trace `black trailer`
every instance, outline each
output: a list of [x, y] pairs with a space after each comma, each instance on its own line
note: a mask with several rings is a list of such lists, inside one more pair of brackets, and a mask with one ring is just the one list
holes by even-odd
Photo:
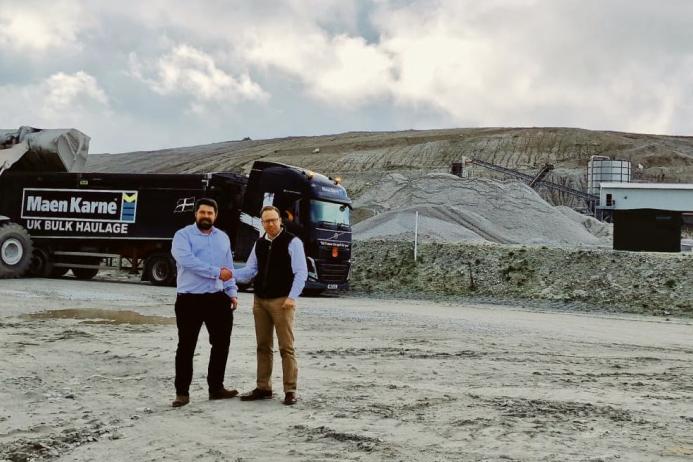
[[300, 168], [269, 162], [255, 162], [249, 177], [232, 173], [188, 174], [128, 174], [7, 172], [0, 176], [0, 277], [18, 277], [28, 273], [40, 276], [60, 276], [71, 270], [77, 278], [90, 279], [109, 262], [125, 260], [131, 271], [142, 271], [142, 278], [158, 285], [169, 285], [175, 283], [175, 264], [170, 254], [171, 241], [175, 231], [194, 221], [193, 208], [195, 200], [204, 197], [216, 198], [220, 208], [216, 225], [230, 235], [236, 261], [245, 261], [261, 230], [259, 213], [263, 205], [275, 204], [289, 220], [285, 225], [304, 241], [309, 270], [308, 290], [341, 289], [348, 287], [351, 251], [350, 200], [340, 182]]

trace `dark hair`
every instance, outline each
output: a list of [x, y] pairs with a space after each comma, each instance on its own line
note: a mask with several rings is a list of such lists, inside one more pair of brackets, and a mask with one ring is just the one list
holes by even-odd
[[281, 214], [278, 208], [274, 206], [270, 205], [266, 205], [261, 209], [260, 216], [261, 217], [264, 212], [269, 211], [271, 210], [276, 212], [280, 218], [281, 216]]
[[219, 213], [218, 212], [218, 206], [217, 202], [213, 199], [209, 198], [199, 198], [195, 203], [194, 211], [195, 213], [199, 210], [200, 206], [205, 205], [213, 207], [215, 214]]

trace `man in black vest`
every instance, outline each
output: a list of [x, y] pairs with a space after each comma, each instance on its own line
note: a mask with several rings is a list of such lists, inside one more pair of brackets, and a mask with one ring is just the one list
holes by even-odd
[[240, 400], [247, 401], [272, 398], [271, 380], [273, 356], [273, 333], [276, 329], [283, 370], [284, 404], [291, 405], [296, 404], [297, 374], [298, 370], [294, 347], [294, 338], [295, 300], [302, 293], [307, 277], [307, 265], [302, 241], [281, 227], [280, 211], [275, 206], [264, 206], [261, 212], [261, 219], [265, 234], [258, 239], [249, 257], [245, 267], [237, 270], [235, 274], [236, 279], [247, 283], [255, 276], [253, 310], [257, 343], [257, 384], [254, 390], [242, 396]]

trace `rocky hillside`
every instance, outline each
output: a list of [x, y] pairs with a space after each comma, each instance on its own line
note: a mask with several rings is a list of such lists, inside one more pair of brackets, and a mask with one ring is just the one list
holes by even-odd
[[[312, 137], [295, 137], [278, 139], [234, 141], [198, 146], [111, 155], [90, 155], [87, 167], [88, 171], [121, 172], [170, 172], [249, 171], [252, 162], [261, 159], [301, 166], [342, 178], [352, 197], [358, 197], [386, 173], [448, 172], [451, 163], [466, 157], [476, 158], [527, 173], [535, 173], [547, 162], [556, 166], [547, 179], [581, 189], [586, 186], [586, 165], [592, 155], [602, 155], [633, 162], [635, 179], [646, 181], [671, 182], [693, 182], [693, 137], [678, 137], [582, 130], [565, 128], [480, 128], [418, 131], [350, 133]], [[542, 196], [557, 205], [572, 205], [570, 198], [560, 196], [545, 190], [539, 190]], [[475, 166], [474, 177], [497, 176], [493, 172]]]

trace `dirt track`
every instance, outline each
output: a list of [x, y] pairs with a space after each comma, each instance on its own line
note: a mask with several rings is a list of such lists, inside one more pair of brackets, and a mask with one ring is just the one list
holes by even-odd
[[[690, 460], [693, 456], [693, 325], [690, 320], [540, 311], [528, 307], [453, 305], [345, 297], [300, 299], [297, 336], [300, 404], [289, 409], [276, 400], [261, 403], [207, 402], [204, 377], [208, 353], [206, 334], [201, 334], [190, 406], [175, 410], [167, 406], [173, 394], [172, 379], [176, 329], [171, 319], [174, 290], [133, 283], [83, 282], [67, 279], [59, 280], [32, 279], [0, 281], [0, 459], [119, 460], [525, 460]], [[254, 338], [249, 294], [242, 294], [233, 334], [227, 384], [245, 391], [254, 386]]]

